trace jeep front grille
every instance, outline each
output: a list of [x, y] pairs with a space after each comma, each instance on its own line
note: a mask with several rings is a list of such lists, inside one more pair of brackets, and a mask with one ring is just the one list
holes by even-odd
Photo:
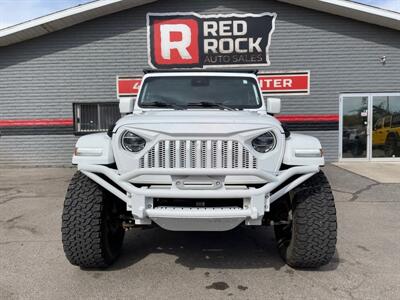
[[140, 158], [140, 168], [232, 168], [257, 169], [257, 159], [246, 148], [236, 141], [208, 140], [166, 140], [160, 141], [155, 145], [145, 154]]

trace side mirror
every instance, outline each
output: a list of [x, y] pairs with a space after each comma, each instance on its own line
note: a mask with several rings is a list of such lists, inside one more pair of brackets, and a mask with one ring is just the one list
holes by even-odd
[[121, 114], [125, 114], [132, 113], [133, 111], [134, 106], [135, 98], [129, 97], [120, 97], [119, 100], [120, 100], [119, 105], [119, 109]]
[[268, 113], [273, 114], [277, 114], [281, 112], [281, 99], [279, 98], [267, 98], [266, 103], [267, 114]]

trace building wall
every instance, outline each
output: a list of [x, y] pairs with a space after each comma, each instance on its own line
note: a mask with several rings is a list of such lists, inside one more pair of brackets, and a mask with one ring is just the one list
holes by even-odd
[[[143, 68], [147, 68], [146, 12], [158, 12], [193, 11], [204, 14], [233, 12], [242, 13], [276, 12], [278, 16], [270, 50], [271, 66], [267, 69], [271, 71], [294, 70], [311, 70], [311, 96], [283, 96], [283, 114], [338, 114], [340, 92], [382, 92], [399, 91], [400, 63], [400, 32], [377, 26], [270, 0], [227, 1], [215, 0], [189, 1], [162, 0], [155, 3], [131, 9], [87, 22], [16, 45], [0, 48], [0, 119], [11, 119], [72, 118], [72, 102], [102, 101], [107, 102], [116, 100], [115, 75], [140, 74]], [[40, 129], [31, 135], [19, 136], [20, 133], [0, 128], [7, 136], [0, 137], [0, 164], [68, 164], [75, 137], [68, 130], [44, 136]], [[337, 130], [305, 132], [320, 137], [329, 160], [337, 160], [338, 134]], [[380, 63], [379, 58], [387, 55], [388, 63], [384, 66]]]
[[0, 166], [9, 165], [29, 165], [27, 166], [38, 165], [43, 166], [66, 165], [70, 164], [76, 140], [75, 136], [71, 135], [23, 135], [19, 136], [2, 136], [0, 139]]

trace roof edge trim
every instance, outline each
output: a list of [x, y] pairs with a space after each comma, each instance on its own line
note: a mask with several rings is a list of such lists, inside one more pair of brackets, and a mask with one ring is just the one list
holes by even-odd
[[[15, 25], [0, 30], [0, 47], [11, 45], [56, 31], [61, 30], [86, 21], [127, 9], [158, 1], [159, 0], [97, 0], [83, 4]], [[400, 31], [400, 13], [379, 8], [347, 0], [276, 0], [281, 2], [328, 13], [352, 19], [393, 29]]]
[[332, 14], [352, 19], [393, 29], [400, 30], [400, 13], [352, 1], [348, 0], [277, 0], [286, 3]]

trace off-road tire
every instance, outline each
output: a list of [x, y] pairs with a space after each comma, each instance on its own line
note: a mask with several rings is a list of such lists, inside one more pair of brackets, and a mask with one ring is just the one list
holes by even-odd
[[85, 268], [104, 268], [110, 266], [116, 259], [120, 252], [124, 236], [124, 231], [121, 223], [118, 219], [118, 202], [97, 184], [82, 173], [77, 172], [73, 177], [68, 188], [65, 199], [62, 217], [62, 241], [65, 254], [71, 264]]
[[288, 225], [281, 225], [275, 226], [275, 233], [279, 248], [280, 254], [289, 266], [296, 268], [316, 268], [328, 264], [335, 253], [337, 237], [337, 226], [336, 211], [333, 196], [329, 182], [322, 171], [313, 176], [295, 189], [288, 199], [287, 204], [288, 208], [287, 215], [292, 214], [292, 219]]

